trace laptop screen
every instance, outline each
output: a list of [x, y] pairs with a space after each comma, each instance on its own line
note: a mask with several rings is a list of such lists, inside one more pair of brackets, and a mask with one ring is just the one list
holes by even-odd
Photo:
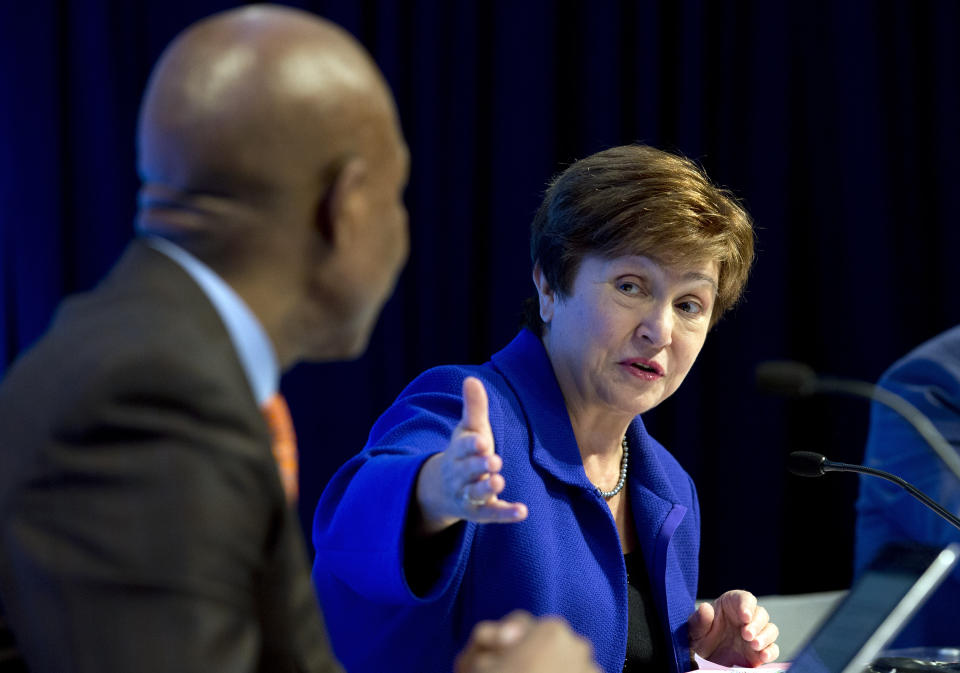
[[893, 545], [884, 548], [837, 607], [800, 651], [790, 666], [790, 673], [852, 673], [861, 671], [900, 630], [956, 563], [960, 554], [960, 545], [955, 544], [941, 550], [915, 546]]

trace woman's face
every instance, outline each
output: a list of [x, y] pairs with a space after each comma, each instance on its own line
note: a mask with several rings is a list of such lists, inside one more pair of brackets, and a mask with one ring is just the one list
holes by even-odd
[[664, 265], [647, 256], [627, 256], [610, 258], [588, 255], [583, 259], [569, 295], [558, 299], [537, 268], [534, 275], [540, 295], [541, 316], [547, 325], [544, 342], [569, 407], [581, 411], [608, 411], [632, 416], [649, 410], [671, 395], [684, 379], [704, 344], [717, 293], [718, 267], [713, 261], [687, 266]]

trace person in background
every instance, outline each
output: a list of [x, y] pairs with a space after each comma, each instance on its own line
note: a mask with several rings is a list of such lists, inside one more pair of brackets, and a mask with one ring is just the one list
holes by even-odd
[[[959, 325], [929, 340], [895, 363], [881, 378], [878, 385], [904, 398], [930, 419], [955, 450], [960, 450], [960, 329]], [[855, 576], [859, 575], [885, 544], [899, 540], [940, 547], [960, 540], [960, 532], [896, 485], [874, 477], [862, 476], [856, 508]], [[890, 472], [911, 483], [951, 512], [960, 516], [960, 482], [909, 423], [883, 404], [873, 403], [864, 460], [867, 466]], [[956, 646], [960, 643], [955, 617], [960, 596], [960, 569], [954, 569], [892, 644], [897, 647], [918, 646]]]
[[[410, 163], [391, 94], [371, 58], [344, 30], [302, 11], [269, 6], [253, 6], [213, 16], [188, 28], [167, 48], [151, 75], [140, 113], [137, 163], [142, 178], [136, 238], [97, 288], [64, 301], [46, 335], [13, 365], [0, 389], [0, 612], [16, 641], [24, 666], [35, 673], [193, 671], [338, 671], [321, 622], [293, 504], [297, 496], [296, 451], [288, 413], [278, 393], [279, 373], [300, 360], [336, 360], [360, 355], [408, 252], [407, 216], [402, 199]], [[568, 659], [570, 673], [591, 673], [589, 648], [567, 628], [522, 619], [490, 626], [466, 654], [483, 663], [524, 660], [531, 648], [547, 647]]]
[[683, 671], [692, 667], [692, 652], [724, 664], [753, 666], [775, 659], [777, 628], [752, 594], [737, 590], [696, 608], [700, 515], [694, 483], [669, 452], [647, 433], [641, 415], [672, 395], [692, 367], [712, 326], [739, 298], [753, 257], [753, 230], [749, 217], [728, 193], [714, 186], [694, 163], [654, 148], [634, 145], [608, 149], [572, 164], [552, 183], [532, 224], [531, 251], [536, 298], [521, 334], [484, 365], [436, 367], [414, 380], [373, 426], [367, 446], [337, 472], [323, 493], [314, 520], [314, 579], [324, 608], [340, 617], [330, 628], [334, 649], [352, 672], [447, 670], [477, 619], [494, 619], [515, 608], [562, 616], [591, 641], [604, 671]]

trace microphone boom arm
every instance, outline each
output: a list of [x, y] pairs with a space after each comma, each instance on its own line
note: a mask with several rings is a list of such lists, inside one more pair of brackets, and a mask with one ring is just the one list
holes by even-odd
[[[943, 436], [932, 422], [913, 405], [903, 398], [879, 386], [859, 381], [820, 376], [816, 383], [817, 391], [839, 393], [859, 397], [871, 398], [885, 405], [909, 422], [934, 450], [956, 477], [960, 480], [960, 456], [954, 448]], [[859, 469], [852, 471], [863, 471]]]
[[850, 464], [824, 459], [821, 465], [822, 472], [838, 471], [862, 473], [882, 478], [894, 483], [908, 491], [912, 495], [933, 510], [960, 531], [960, 519], [927, 496], [911, 484], [893, 474], [887, 472], [864, 466]]

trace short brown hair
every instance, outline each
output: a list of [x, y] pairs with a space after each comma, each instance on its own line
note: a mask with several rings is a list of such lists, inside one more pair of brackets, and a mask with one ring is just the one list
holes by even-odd
[[[573, 163], [551, 182], [531, 226], [531, 256], [534, 264], [539, 264], [548, 283], [561, 298], [569, 295], [583, 256], [591, 253], [611, 258], [624, 255], [644, 255], [665, 263], [717, 261], [719, 272], [717, 299], [711, 317], [711, 326], [740, 299], [754, 255], [754, 235], [751, 219], [731, 193], [714, 185], [701, 168], [688, 159], [647, 146], [629, 145], [610, 148]], [[542, 336], [543, 326], [536, 303], [528, 300], [524, 324]]]

